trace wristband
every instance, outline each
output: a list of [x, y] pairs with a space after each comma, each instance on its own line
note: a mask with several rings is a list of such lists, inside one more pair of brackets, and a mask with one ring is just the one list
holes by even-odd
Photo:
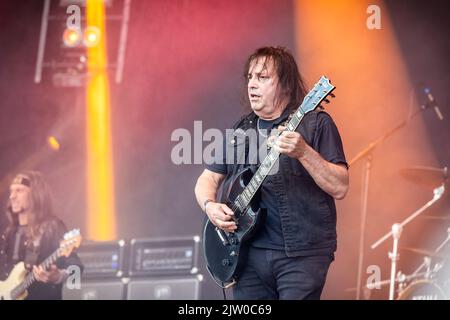
[[206, 212], [206, 208], [208, 203], [210, 202], [214, 202], [212, 201], [214, 200], [208, 199], [203, 203], [203, 208], [205, 213]]

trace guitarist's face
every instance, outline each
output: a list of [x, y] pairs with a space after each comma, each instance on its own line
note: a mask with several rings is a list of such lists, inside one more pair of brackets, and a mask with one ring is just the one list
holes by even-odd
[[279, 81], [272, 59], [267, 59], [264, 57], [255, 60], [250, 63], [248, 74], [248, 96], [252, 110], [261, 118], [269, 120], [278, 118], [281, 114], [287, 103], [277, 98], [277, 89]]
[[14, 213], [21, 213], [27, 211], [30, 207], [30, 193], [31, 189], [28, 187], [24, 185], [20, 184], [12, 184], [10, 187], [10, 195], [9, 197], [11, 205], [11, 211]]

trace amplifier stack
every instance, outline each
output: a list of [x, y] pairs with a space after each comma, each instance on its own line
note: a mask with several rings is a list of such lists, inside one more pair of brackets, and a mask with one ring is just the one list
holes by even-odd
[[202, 275], [198, 273], [198, 260], [200, 236], [193, 237], [159, 238], [145, 238], [107, 242], [86, 242], [79, 248], [78, 253], [84, 266], [80, 289], [70, 289], [65, 286], [63, 288], [63, 299], [68, 300], [155, 300], [159, 299], [168, 300], [194, 300], [200, 298], [201, 283], [203, 279]]

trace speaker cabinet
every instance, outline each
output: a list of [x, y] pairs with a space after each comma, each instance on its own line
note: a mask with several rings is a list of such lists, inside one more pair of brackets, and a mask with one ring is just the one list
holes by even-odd
[[203, 278], [201, 274], [196, 276], [171, 278], [141, 279], [130, 279], [127, 288], [127, 298], [130, 300], [198, 300], [200, 297], [200, 293], [201, 283]]
[[81, 285], [79, 289], [69, 289], [65, 286], [63, 286], [63, 300], [124, 300], [126, 292], [126, 282], [119, 279], [114, 279], [112, 280], [92, 281], [82, 280]]

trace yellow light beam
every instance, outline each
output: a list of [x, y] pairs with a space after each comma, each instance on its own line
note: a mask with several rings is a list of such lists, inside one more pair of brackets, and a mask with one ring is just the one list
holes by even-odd
[[111, 240], [116, 237], [113, 164], [112, 153], [110, 119], [109, 84], [107, 70], [105, 15], [104, 0], [88, 0], [86, 8], [87, 20], [87, 25], [92, 28], [97, 28], [100, 36], [97, 45], [87, 48], [88, 66], [89, 77], [87, 85], [86, 100], [87, 105], [86, 134], [87, 158], [87, 186], [88, 238], [95, 240]]

